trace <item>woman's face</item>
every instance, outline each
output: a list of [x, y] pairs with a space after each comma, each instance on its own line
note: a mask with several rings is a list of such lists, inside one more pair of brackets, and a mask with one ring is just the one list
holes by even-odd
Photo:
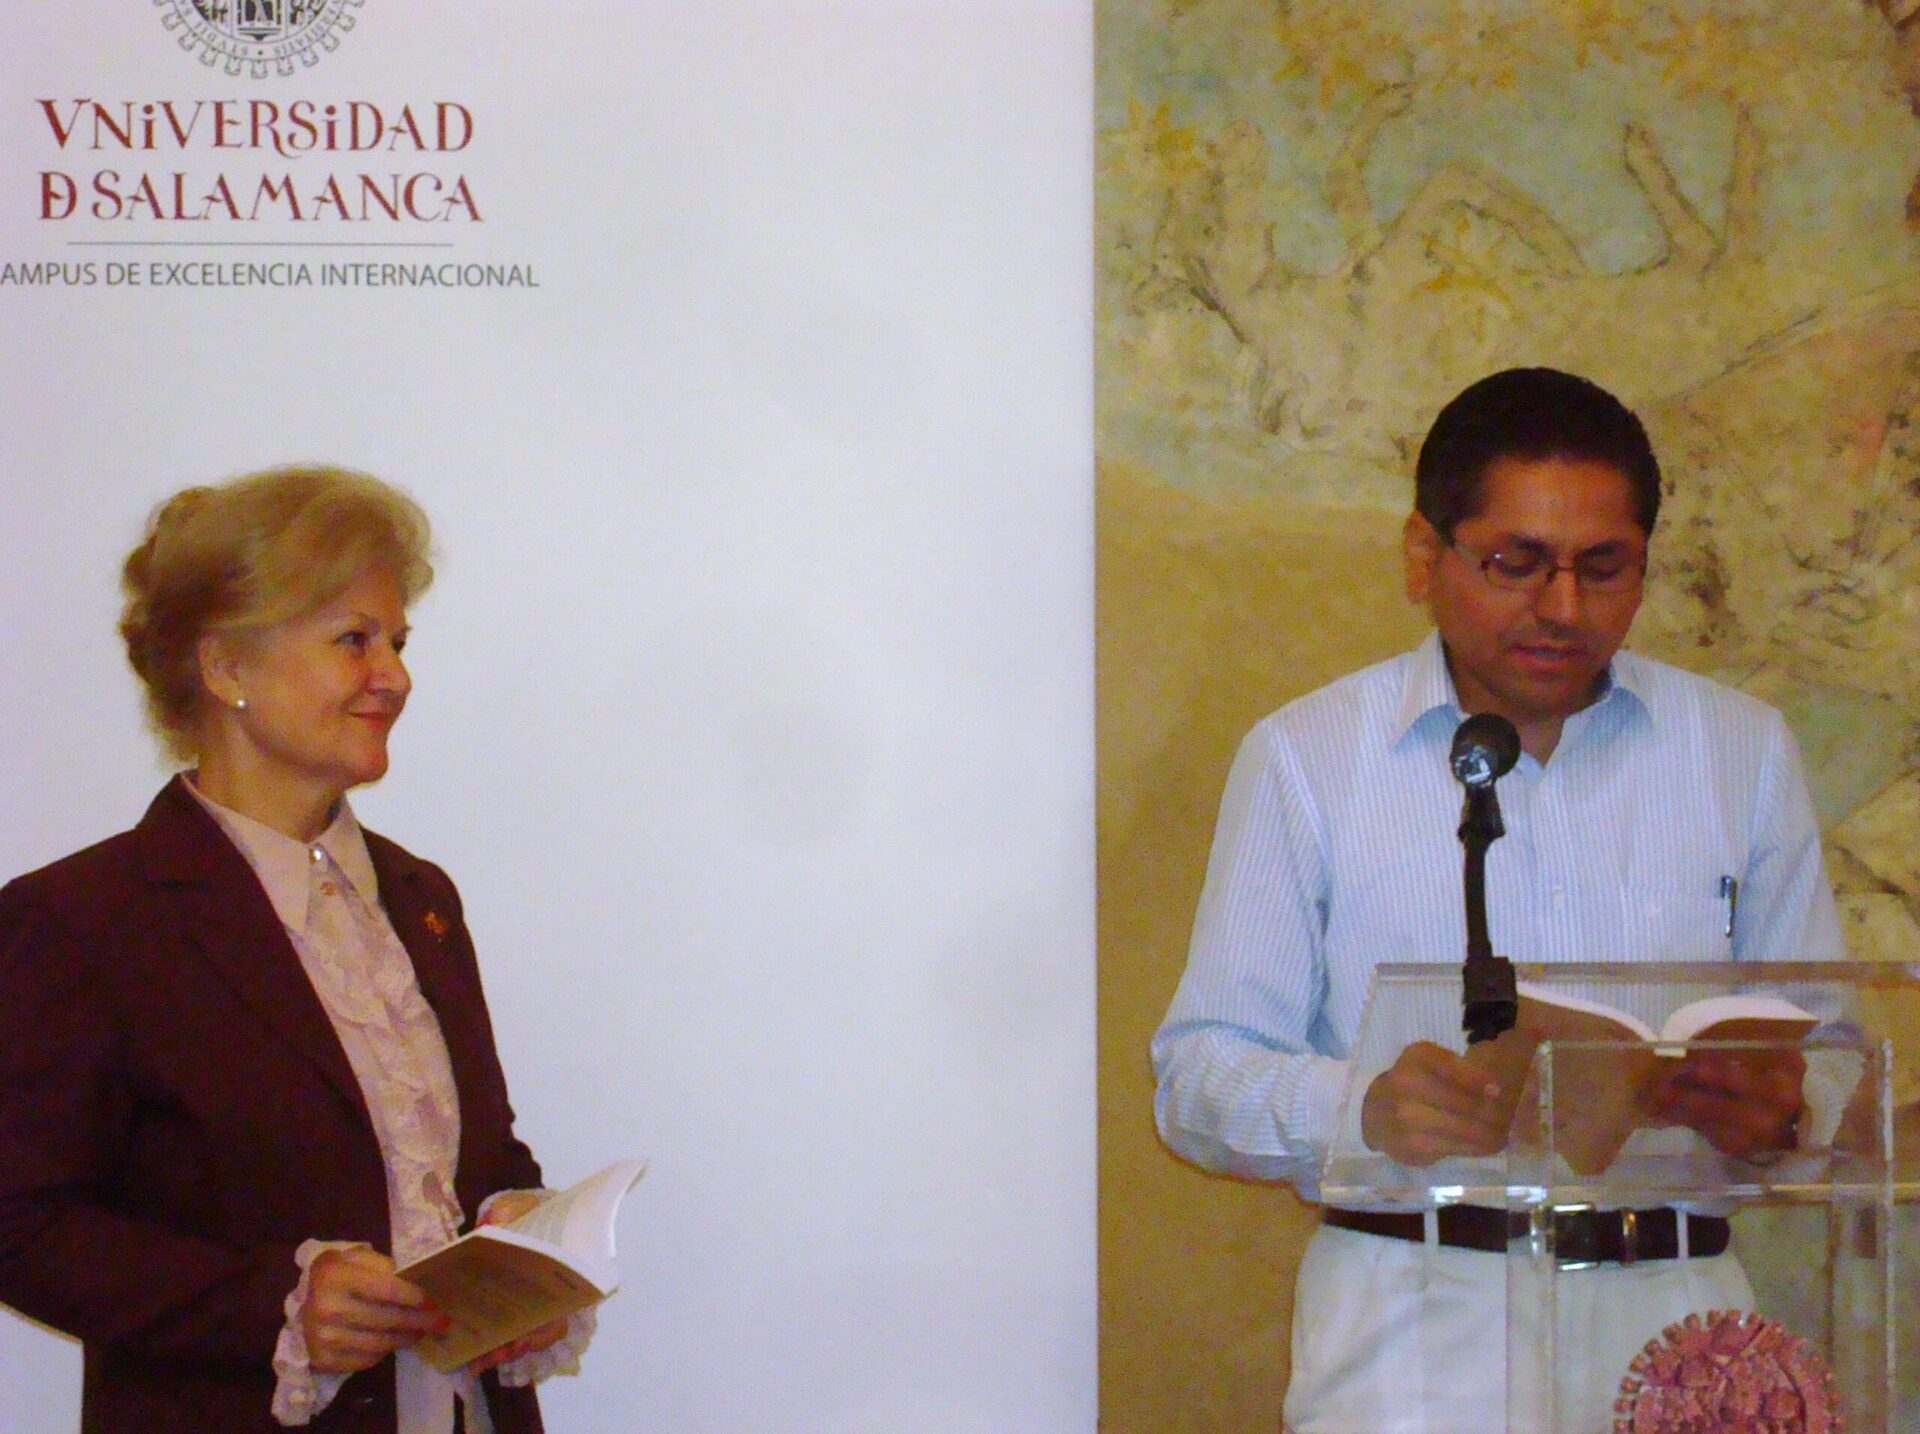
[[412, 684], [400, 656], [408, 634], [399, 586], [385, 570], [369, 570], [331, 602], [237, 646], [231, 671], [246, 706], [231, 713], [243, 741], [252, 748], [255, 770], [269, 781], [334, 799], [350, 788], [379, 779], [387, 771], [387, 736], [404, 706]]

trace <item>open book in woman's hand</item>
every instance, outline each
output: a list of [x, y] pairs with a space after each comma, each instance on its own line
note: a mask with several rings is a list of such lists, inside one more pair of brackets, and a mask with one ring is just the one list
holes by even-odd
[[620, 1161], [546, 1200], [519, 1218], [506, 1224], [482, 1226], [395, 1272], [421, 1289], [452, 1323], [445, 1333], [426, 1336], [413, 1348], [425, 1362], [448, 1373], [540, 1327], [606, 1299], [620, 1284], [615, 1259], [615, 1223], [620, 1202], [645, 1171], [639, 1162]]

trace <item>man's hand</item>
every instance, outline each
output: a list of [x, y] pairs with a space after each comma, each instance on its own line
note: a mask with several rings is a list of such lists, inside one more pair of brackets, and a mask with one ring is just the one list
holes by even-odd
[[1790, 1151], [1797, 1143], [1806, 1060], [1798, 1051], [1701, 1050], [1688, 1053], [1674, 1071], [1659, 1078], [1649, 1092], [1649, 1105], [1657, 1118], [1695, 1130], [1722, 1153], [1749, 1160]]
[[1362, 1106], [1362, 1136], [1367, 1146], [1409, 1166], [1425, 1166], [1449, 1155], [1491, 1155], [1506, 1145], [1508, 1120], [1499, 1082], [1458, 1055], [1434, 1044], [1418, 1041], [1405, 1049], [1392, 1067], [1373, 1080]]
[[392, 1258], [367, 1248], [324, 1251], [313, 1260], [309, 1270], [309, 1294], [301, 1319], [311, 1369], [319, 1373], [353, 1373], [370, 1367], [393, 1352], [414, 1344], [422, 1335], [444, 1329], [446, 1321], [416, 1286], [395, 1276]]

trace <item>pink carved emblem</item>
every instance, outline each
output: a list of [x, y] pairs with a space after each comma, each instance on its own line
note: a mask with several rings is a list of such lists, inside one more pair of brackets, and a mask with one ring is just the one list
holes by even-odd
[[1758, 1314], [1722, 1311], [1692, 1315], [1668, 1327], [1633, 1359], [1615, 1405], [1614, 1434], [1839, 1434], [1843, 1427], [1832, 1372], [1819, 1353], [1783, 1325]]

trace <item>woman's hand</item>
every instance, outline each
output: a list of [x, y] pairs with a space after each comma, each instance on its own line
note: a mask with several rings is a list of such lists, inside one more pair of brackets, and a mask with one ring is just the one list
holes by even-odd
[[494, 1195], [489, 1202], [485, 1214], [476, 1222], [478, 1226], [499, 1225], [509, 1224], [535, 1209], [548, 1197], [545, 1191], [506, 1191]]
[[398, 1349], [409, 1347], [425, 1334], [446, 1328], [447, 1320], [417, 1287], [395, 1275], [392, 1258], [365, 1247], [322, 1252], [310, 1265], [308, 1298], [301, 1319], [311, 1369], [320, 1374], [352, 1373], [369, 1368]]
[[468, 1371], [476, 1374], [548, 1348], [566, 1335], [570, 1320], [561, 1319], [541, 1327], [520, 1338], [470, 1362], [466, 1367]]

